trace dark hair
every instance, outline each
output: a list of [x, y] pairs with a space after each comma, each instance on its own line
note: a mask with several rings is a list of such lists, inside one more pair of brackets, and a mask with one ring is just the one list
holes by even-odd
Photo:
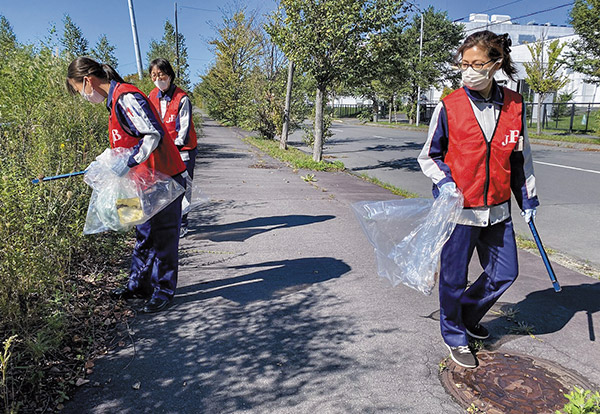
[[151, 76], [152, 69], [156, 67], [171, 78], [171, 83], [173, 83], [176, 77], [173, 69], [169, 61], [163, 58], [157, 58], [150, 62], [148, 71]]
[[78, 82], [83, 82], [83, 77], [92, 75], [104, 80], [114, 80], [121, 83], [126, 83], [117, 72], [109, 64], [101, 64], [91, 58], [85, 57], [78, 57], [71, 62], [68, 68], [66, 85], [69, 92], [74, 95], [78, 93], [68, 81], [70, 78]]
[[487, 30], [483, 30], [472, 34], [467, 37], [459, 48], [454, 58], [458, 64], [464, 51], [475, 46], [481, 46], [487, 53], [489, 59], [496, 61], [502, 58], [501, 68], [510, 79], [515, 80], [514, 75], [518, 72], [510, 55], [511, 49], [512, 41], [507, 33], [499, 35]]

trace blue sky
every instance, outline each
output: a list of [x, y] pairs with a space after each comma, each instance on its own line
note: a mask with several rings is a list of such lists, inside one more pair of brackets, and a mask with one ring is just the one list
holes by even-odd
[[[19, 41], [23, 43], [36, 43], [48, 35], [48, 31], [53, 23], [62, 31], [64, 14], [68, 14], [81, 29], [92, 47], [102, 34], [106, 34], [110, 43], [116, 46], [116, 55], [119, 61], [118, 70], [121, 75], [135, 73], [137, 69], [134, 52], [127, 0], [76, 1], [68, 0], [0, 0], [0, 13], [9, 20]], [[194, 84], [211, 64], [214, 56], [207, 42], [216, 36], [214, 27], [222, 21], [223, 13], [236, 9], [236, 0], [219, 0], [205, 1], [177, 0], [179, 30], [185, 37], [188, 50], [191, 80]], [[495, 1], [481, 0], [415, 0], [422, 9], [432, 5], [437, 11], [446, 11], [451, 20], [459, 19], [475, 12], [485, 12], [489, 14], [507, 14], [514, 18], [573, 2], [569, 0], [547, 0], [543, 2], [528, 0], [499, 0]], [[174, 21], [174, 1], [158, 0], [133, 0], [139, 39], [144, 69], [147, 65], [146, 56], [151, 39], [161, 39], [165, 20]], [[524, 24], [533, 20], [538, 23], [568, 24], [568, 13], [571, 7], [563, 7], [558, 9], [523, 18], [518, 22]], [[247, 0], [242, 3], [249, 10], [256, 10], [259, 16], [268, 13], [276, 8], [276, 0]]]

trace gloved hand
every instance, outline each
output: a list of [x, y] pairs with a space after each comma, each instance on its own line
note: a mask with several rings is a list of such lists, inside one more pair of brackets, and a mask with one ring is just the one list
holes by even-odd
[[440, 194], [445, 193], [446, 193], [451, 196], [457, 195], [458, 191], [455, 182], [446, 182], [448, 183], [444, 183], [440, 188], [439, 186]]
[[530, 220], [536, 216], [536, 208], [531, 208], [533, 209], [525, 209], [525, 210], [521, 212], [521, 214], [524, 218], [527, 224]]
[[127, 164], [128, 159], [121, 157], [114, 157], [114, 162], [112, 166], [111, 165], [111, 170], [118, 176], [120, 177], [126, 175], [129, 170], [130, 169]]

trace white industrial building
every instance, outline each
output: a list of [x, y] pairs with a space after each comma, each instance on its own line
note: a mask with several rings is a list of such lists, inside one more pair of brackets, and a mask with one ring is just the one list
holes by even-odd
[[[525, 25], [512, 23], [510, 15], [471, 14], [468, 22], [464, 23], [466, 36], [481, 30], [489, 30], [498, 34], [508, 33], [512, 41], [511, 55], [518, 69], [516, 82], [506, 78], [502, 72], [497, 72], [496, 79], [504, 83], [510, 88], [525, 94], [528, 90], [525, 80], [527, 75], [523, 64], [532, 60], [531, 54], [527, 45], [542, 40], [547, 44], [551, 43], [554, 39], [558, 39], [567, 45], [563, 51], [563, 55], [568, 51], [568, 44], [572, 42], [578, 38], [573, 28], [565, 25], [557, 26], [549, 23], [539, 24], [532, 22]], [[569, 77], [569, 82], [557, 93], [574, 93], [572, 103], [589, 103], [600, 102], [600, 88], [596, 85], [585, 82], [585, 75], [564, 67], [562, 72]], [[437, 102], [441, 95], [441, 90], [432, 89], [425, 94], [426, 98], [432, 102]], [[552, 102], [552, 97], [548, 97], [549, 101]]]

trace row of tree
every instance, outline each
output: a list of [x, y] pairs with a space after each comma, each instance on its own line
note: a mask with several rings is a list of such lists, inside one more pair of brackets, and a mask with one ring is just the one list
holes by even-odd
[[[320, 161], [330, 119], [325, 109], [326, 101], [337, 94], [351, 95], [372, 100], [374, 117], [381, 102], [396, 109], [401, 101], [411, 123], [415, 118], [419, 91], [443, 85], [458, 86], [461, 74], [452, 69], [453, 53], [464, 36], [462, 26], [449, 21], [445, 13], [436, 12], [433, 8], [418, 10], [411, 2], [402, 0], [280, 0], [278, 8], [263, 24], [259, 24], [255, 16], [248, 16], [243, 10], [225, 18], [216, 38], [211, 43], [215, 48], [215, 62], [196, 88], [211, 115], [227, 123], [257, 130], [271, 139], [281, 131], [281, 124], [288, 119], [293, 126], [302, 121], [312, 106], [314, 130], [308, 140], [313, 146], [313, 159]], [[527, 82], [540, 101], [566, 84], [562, 69], [565, 65], [587, 75], [591, 82], [600, 83], [600, 0], [576, 0], [569, 16], [579, 39], [571, 45], [566, 59], [562, 52], [566, 45], [556, 40], [545, 46], [543, 41], [530, 46], [532, 61], [526, 65]], [[286, 72], [295, 75], [289, 115], [284, 104]], [[282, 147], [285, 147], [285, 133], [282, 133]]]
[[278, 8], [263, 25], [258, 23], [255, 16], [249, 16], [242, 10], [229, 17], [225, 17], [217, 38], [210, 43], [215, 47], [215, 63], [203, 78], [196, 91], [201, 94], [206, 107], [212, 115], [228, 123], [254, 129], [271, 138], [280, 132], [285, 110], [286, 77], [291, 62], [296, 68], [289, 117], [292, 124], [302, 121], [312, 106], [314, 120], [313, 131], [308, 140], [313, 146], [313, 160], [321, 161], [323, 144], [330, 120], [325, 110], [327, 98], [337, 94], [349, 94], [370, 99], [373, 103], [375, 115], [380, 102], [392, 107], [402, 100], [410, 118], [414, 120], [418, 91], [447, 82], [457, 85], [459, 75], [450, 68], [454, 51], [463, 36], [462, 27], [449, 21], [445, 13], [437, 12], [432, 8], [416, 13], [410, 2], [402, 0], [333, 0], [325, 1], [281, 0]]
[[[106, 34], [102, 34], [94, 47], [90, 49], [89, 42], [84, 35], [82, 30], [75, 23], [69, 15], [65, 15], [63, 22], [64, 28], [62, 36], [58, 38], [58, 43], [62, 46], [63, 50], [72, 56], [90, 56], [103, 63], [109, 64], [118, 69], [118, 60], [115, 55], [115, 46], [111, 45]], [[184, 36], [178, 32], [179, 52], [178, 56], [176, 51], [177, 38], [173, 24], [167, 19], [164, 26], [163, 37], [159, 40], [151, 39], [147, 56], [148, 63], [156, 58], [161, 57], [170, 61], [178, 78], [174, 81], [186, 90], [190, 88], [188, 54]], [[7, 20], [2, 15], [0, 23], [0, 30], [7, 30], [10, 26]], [[145, 78], [140, 84], [151, 88], [152, 82]], [[58, 31], [53, 28], [50, 33], [54, 34]], [[126, 79], [133, 79], [136, 77], [129, 75]]]

